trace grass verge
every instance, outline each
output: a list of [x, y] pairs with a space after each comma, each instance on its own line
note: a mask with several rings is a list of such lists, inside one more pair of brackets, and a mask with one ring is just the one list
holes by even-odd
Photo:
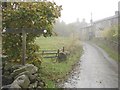
[[[98, 40], [93, 40], [94, 43], [106, 51], [111, 58], [117, 61], [118, 61], [118, 52], [112, 49], [108, 46], [105, 44], [101, 42], [96, 41]], [[120, 61], [120, 60], [119, 59], [119, 61]]]
[[56, 86], [57, 88], [56, 83], [64, 81], [65, 77], [66, 79], [67, 77], [73, 68], [77, 61], [78, 62], [80, 59], [81, 54], [82, 56], [82, 47], [80, 41], [75, 39], [74, 40], [70, 38], [66, 37], [68, 38], [64, 37], [57, 37], [45, 38], [45, 40], [42, 36], [42, 38], [37, 38], [36, 41], [37, 44], [40, 45], [41, 49], [56, 49], [60, 48], [64, 46], [66, 48], [64, 49], [71, 52], [69, 56], [68, 55], [67, 60], [64, 61], [59, 63], [56, 59], [42, 59], [41, 67], [40, 72], [40, 74], [42, 78], [45, 82], [46, 84], [46, 88], [56, 88]]
[[98, 45], [105, 50], [111, 58], [112, 58], [117, 61], [118, 61], [118, 53], [109, 48], [108, 46], [104, 45]]

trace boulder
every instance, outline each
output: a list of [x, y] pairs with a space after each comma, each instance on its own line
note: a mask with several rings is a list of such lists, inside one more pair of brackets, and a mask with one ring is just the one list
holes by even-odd
[[[20, 90], [21, 87], [17, 84], [13, 83], [15, 84], [11, 84], [7, 85], [1, 87], [1, 90], [14, 90], [15, 89], [16, 90]], [[13, 88], [14, 89], [12, 89], [12, 88]]]
[[39, 88], [41, 88], [41, 86], [36, 87]]
[[25, 75], [22, 75], [20, 76], [14, 80], [14, 82], [12, 84], [13, 86], [17, 84], [22, 88], [28, 88], [28, 86], [30, 83], [30, 82], [29, 78]]
[[27, 70], [24, 69], [26, 68], [21, 68], [14, 70], [12, 74], [11, 72], [11, 76], [15, 77], [21, 73]]
[[29, 76], [28, 77], [31, 82], [31, 83], [35, 82], [38, 75], [39, 74], [32, 74], [28, 71], [24, 71], [26, 72], [23, 72], [16, 76], [15, 79], [20, 76], [23, 75]]
[[2, 90], [7, 90], [12, 86], [10, 85], [4, 85], [6, 86], [2, 86], [1, 89]]
[[10, 74], [14, 77], [15, 77], [21, 73], [25, 72], [26, 71], [27, 71], [31, 74], [33, 74], [37, 72], [38, 70], [39, 69], [35, 66], [31, 64], [26, 64], [26, 65], [21, 67], [18, 69], [14, 70], [12, 74]]
[[67, 59], [67, 57], [66, 53], [62, 52], [60, 54], [59, 52], [58, 59], [59, 61], [63, 61]]
[[11, 84], [10, 88], [18, 88], [16, 89], [21, 88], [18, 84], [19, 83], [14, 83], [12, 84]]
[[36, 74], [34, 73], [38, 72], [38, 68], [32, 64], [27, 64], [22, 68], [25, 68], [25, 70], [30, 72], [32, 74]]
[[38, 74], [34, 74], [32, 75], [28, 75], [31, 82], [32, 83], [36, 81], [38, 76]]
[[13, 65], [12, 68], [12, 70], [18, 69], [23, 66], [21, 65]]
[[29, 85], [29, 88], [37, 88], [38, 82], [37, 80], [36, 82]]
[[41, 81], [39, 81], [38, 84], [39, 86], [44, 87], [45, 87], [45, 83]]
[[29, 71], [25, 71], [21, 73], [16, 76], [15, 79], [20, 76], [22, 75], [26, 75], [26, 76], [30, 77], [31, 73]]

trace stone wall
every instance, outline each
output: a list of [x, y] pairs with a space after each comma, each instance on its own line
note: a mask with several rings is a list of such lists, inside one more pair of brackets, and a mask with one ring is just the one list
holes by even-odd
[[[3, 82], [4, 86], [2, 86], [2, 89], [7, 88], [41, 88], [45, 87], [45, 84], [40, 77], [38, 73], [38, 68], [32, 64], [26, 64], [25, 66], [17, 65], [10, 68], [7, 69], [9, 70], [5, 70], [5, 73], [4, 71], [2, 78], [3, 76]], [[9, 85], [4, 85], [7, 84]]]

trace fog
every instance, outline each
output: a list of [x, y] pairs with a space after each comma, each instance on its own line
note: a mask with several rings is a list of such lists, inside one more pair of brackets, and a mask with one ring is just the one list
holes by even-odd
[[63, 9], [61, 13], [61, 19], [60, 17], [61, 22], [62, 20], [66, 23], [70, 23], [75, 22], [78, 17], [81, 22], [84, 17], [89, 24], [91, 17], [91, 11], [92, 13], [92, 17], [94, 21], [110, 16], [114, 15], [115, 11], [119, 10], [118, 9], [118, 1], [120, 0], [49, 0], [51, 1], [55, 1], [57, 4], [62, 5]]

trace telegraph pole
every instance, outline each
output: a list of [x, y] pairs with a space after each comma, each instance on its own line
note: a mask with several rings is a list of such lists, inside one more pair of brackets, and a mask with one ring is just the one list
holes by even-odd
[[91, 14], [91, 21], [90, 19], [91, 26], [90, 35], [90, 39], [93, 38], [94, 33], [93, 26], [93, 20], [92, 11]]
[[91, 21], [91, 27], [93, 22], [92, 17], [92, 11], [91, 14], [91, 18], [90, 23]]

